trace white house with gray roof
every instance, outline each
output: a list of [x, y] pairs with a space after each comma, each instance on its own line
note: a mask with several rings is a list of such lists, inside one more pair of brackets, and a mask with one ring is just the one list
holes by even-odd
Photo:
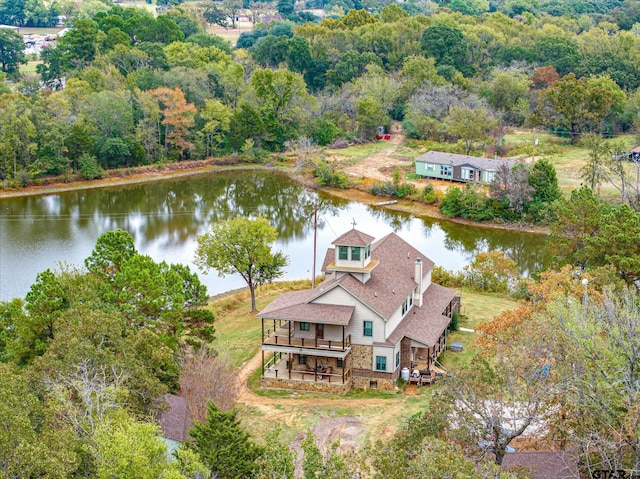
[[440, 179], [463, 182], [473, 182], [490, 183], [492, 180], [499, 166], [504, 165], [511, 167], [516, 163], [508, 160], [486, 158], [482, 158], [458, 154], [434, 151], [430, 151], [418, 157], [415, 161], [416, 167], [416, 174], [422, 176], [429, 178]]
[[322, 269], [326, 279], [314, 289], [284, 293], [256, 315], [262, 320], [262, 383], [263, 387], [340, 392], [346, 392], [350, 387], [392, 389], [403, 368], [414, 370], [430, 375], [438, 356], [445, 348], [447, 331], [453, 311], [459, 311], [460, 301], [455, 291], [431, 282], [431, 273], [434, 263], [423, 254], [393, 232], [377, 241], [365, 233], [352, 229], [332, 242], [334, 247], [327, 250]]

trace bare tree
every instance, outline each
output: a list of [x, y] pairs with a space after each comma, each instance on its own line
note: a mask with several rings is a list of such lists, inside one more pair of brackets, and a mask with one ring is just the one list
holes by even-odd
[[45, 380], [51, 391], [54, 398], [60, 403], [61, 407], [59, 411], [81, 436], [92, 437], [97, 425], [101, 423], [111, 410], [123, 407], [124, 391], [124, 384], [127, 379], [126, 375], [115, 368], [102, 365], [96, 365], [93, 361], [86, 359], [76, 366], [70, 373]]
[[236, 402], [239, 388], [237, 373], [232, 367], [228, 358], [219, 356], [204, 347], [195, 352], [184, 352], [181, 360], [182, 372], [180, 378], [180, 386], [181, 396], [185, 398], [191, 415], [195, 421], [204, 422], [207, 417], [207, 404], [210, 400], [220, 409], [224, 411], [232, 409]]
[[462, 439], [469, 454], [480, 453], [481, 458], [488, 455], [494, 458], [496, 464], [501, 464], [509, 444], [516, 438], [522, 435], [529, 429], [538, 428], [538, 433], [544, 426], [542, 416], [554, 392], [548, 381], [548, 370], [545, 365], [527, 360], [515, 364], [511, 357], [497, 360], [491, 365], [479, 355], [472, 361], [471, 367], [457, 372], [446, 380], [448, 386], [445, 393], [450, 399], [450, 419], [455, 435]]
[[497, 199], [504, 197], [508, 200], [511, 208], [518, 213], [522, 213], [525, 205], [533, 199], [535, 191], [534, 187], [529, 182], [529, 167], [523, 163], [519, 163], [513, 166], [506, 163], [498, 166], [490, 187], [491, 196]]

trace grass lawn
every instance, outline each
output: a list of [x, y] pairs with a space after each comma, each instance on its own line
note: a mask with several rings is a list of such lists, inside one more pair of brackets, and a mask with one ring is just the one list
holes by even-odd
[[378, 153], [395, 148], [397, 145], [392, 144], [382, 141], [360, 144], [337, 150], [326, 149], [325, 151], [327, 155], [332, 156], [349, 164], [353, 164], [363, 159]]
[[[475, 330], [479, 323], [491, 320], [495, 316], [505, 311], [511, 310], [517, 308], [517, 302], [502, 295], [463, 291], [461, 297], [462, 305], [461, 316], [459, 322], [459, 327]], [[476, 353], [472, 346], [477, 336], [476, 332], [453, 331], [447, 337], [447, 343], [456, 342], [462, 343], [464, 347], [463, 351], [459, 352], [448, 351], [439, 359], [445, 368], [468, 364]]]
[[[540, 133], [532, 131], [515, 131], [504, 136], [505, 143], [512, 148], [510, 154], [530, 161], [531, 156], [538, 158], [547, 158], [555, 166], [561, 191], [568, 196], [572, 190], [578, 188], [584, 183], [580, 171], [584, 166], [589, 155], [589, 149], [585, 145], [578, 143], [571, 145], [568, 139], [564, 139], [548, 133]], [[609, 141], [614, 142], [622, 141], [628, 150], [636, 146], [633, 135], [622, 135]], [[600, 193], [606, 198], [617, 199], [618, 195], [617, 191], [610, 185], [604, 184]], [[538, 138], [538, 144], [534, 146], [534, 138]]]
[[36, 73], [36, 69], [37, 65], [41, 64], [43, 62], [40, 60], [32, 60], [27, 63], [28, 64], [20, 65], [20, 74], [23, 75], [35, 75]]

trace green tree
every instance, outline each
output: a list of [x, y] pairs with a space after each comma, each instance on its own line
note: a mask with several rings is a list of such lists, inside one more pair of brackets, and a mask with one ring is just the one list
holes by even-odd
[[588, 135], [583, 139], [589, 149], [589, 156], [586, 163], [580, 170], [581, 177], [594, 192], [598, 192], [602, 184], [606, 177], [605, 168], [606, 161], [613, 152], [603, 137], [599, 135]]
[[484, 108], [453, 107], [445, 120], [449, 134], [462, 140], [465, 145], [465, 154], [469, 154], [475, 143], [480, 142], [484, 144], [489, 140], [489, 135], [497, 126], [497, 122], [488, 110]]
[[590, 132], [601, 133], [604, 128], [604, 121], [624, 99], [624, 94], [617, 85], [609, 79], [603, 78], [576, 78], [575, 74], [571, 73], [540, 92], [535, 113], [533, 117], [534, 123], [541, 123], [550, 127], [562, 127], [570, 136], [572, 144], [583, 132]]
[[63, 64], [66, 69], [82, 69], [94, 60], [96, 53], [98, 26], [93, 20], [77, 20], [74, 25], [57, 43], [56, 49], [59, 49], [63, 56]]
[[93, 451], [97, 464], [95, 477], [99, 479], [108, 479], [116, 477], [125, 477], [145, 479], [187, 479], [178, 470], [177, 464], [167, 459], [166, 446], [160, 437], [160, 431], [156, 425], [146, 422], [139, 422], [132, 418], [123, 409], [115, 412], [108, 419], [99, 424], [95, 431], [93, 441]]
[[24, 54], [24, 44], [21, 35], [9, 29], [0, 28], [0, 71], [4, 72], [10, 75], [14, 75], [18, 73], [19, 64], [26, 63], [26, 57]]
[[533, 201], [544, 203], [551, 203], [561, 198], [561, 194], [559, 189], [556, 171], [548, 159], [544, 158], [537, 161], [531, 168], [529, 172], [529, 183], [534, 189]]
[[85, 266], [93, 273], [110, 277], [114, 276], [117, 272], [121, 271], [122, 263], [137, 254], [133, 237], [129, 232], [119, 229], [117, 230], [109, 231], [100, 235], [90, 256], [84, 260]]
[[279, 426], [275, 426], [265, 438], [265, 446], [264, 453], [261, 458], [258, 471], [256, 475], [256, 479], [293, 479], [295, 466], [294, 454], [287, 444], [282, 443], [280, 436], [281, 431]]
[[422, 44], [423, 48], [429, 55], [434, 57], [437, 65], [450, 65], [464, 73], [469, 73], [468, 71], [471, 66], [466, 62], [468, 47], [463, 34], [462, 30], [444, 23], [436, 23], [426, 28], [423, 33], [422, 38]]
[[29, 385], [27, 378], [8, 364], [0, 364], [0, 422], [3, 426], [0, 430], [0, 473], [4, 477], [45, 477], [60, 479], [72, 477], [80, 459], [74, 449], [73, 431], [51, 411], [47, 410]]
[[206, 136], [206, 156], [211, 155], [214, 145], [218, 144], [222, 141], [224, 133], [229, 131], [232, 114], [231, 109], [218, 100], [215, 99], [205, 100], [205, 104], [199, 113], [201, 117], [205, 122], [202, 131]]
[[288, 16], [293, 14], [295, 10], [294, 6], [296, 2], [293, 0], [278, 0], [277, 7], [278, 12], [282, 18], [287, 18]]
[[277, 239], [277, 231], [263, 218], [252, 219], [239, 216], [225, 222], [216, 224], [210, 232], [197, 237], [197, 247], [195, 257], [195, 262], [202, 271], [207, 271], [212, 268], [217, 270], [219, 276], [236, 273], [241, 275], [250, 290], [252, 311], [256, 311], [255, 288], [282, 276], [284, 266], [288, 264], [288, 259], [280, 252], [273, 253], [269, 244]]
[[221, 479], [234, 479], [248, 477], [252, 477], [258, 467], [258, 462], [263, 454], [263, 449], [252, 442], [248, 434], [242, 427], [236, 416], [236, 411], [222, 412], [211, 401], [208, 406], [208, 419], [203, 422], [196, 422], [189, 432], [194, 441], [187, 446], [199, 454], [206, 466]]

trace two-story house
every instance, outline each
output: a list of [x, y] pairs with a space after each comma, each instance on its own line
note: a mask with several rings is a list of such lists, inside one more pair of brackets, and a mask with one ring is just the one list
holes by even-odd
[[460, 300], [455, 291], [432, 283], [431, 273], [434, 263], [393, 232], [375, 242], [373, 237], [353, 228], [335, 240], [327, 252], [322, 269], [326, 279], [316, 288], [283, 294], [256, 315], [262, 319], [262, 387], [344, 392], [352, 387], [393, 389], [402, 369], [429, 371], [445, 348], [446, 334], [453, 311], [459, 311]]

